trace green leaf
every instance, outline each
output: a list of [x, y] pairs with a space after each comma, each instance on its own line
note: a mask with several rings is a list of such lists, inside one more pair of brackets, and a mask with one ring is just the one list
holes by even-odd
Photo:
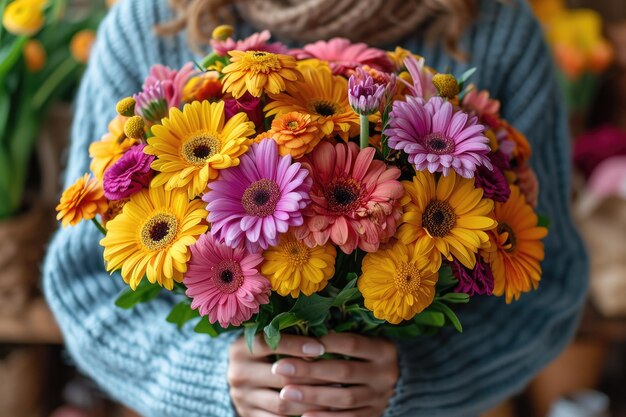
[[442, 292], [457, 285], [458, 281], [453, 274], [451, 266], [448, 264], [443, 264], [439, 271], [439, 277], [436, 285], [438, 292]]
[[360, 296], [360, 292], [358, 288], [353, 287], [349, 288], [347, 285], [336, 297], [333, 302], [333, 307], [340, 307], [352, 301], [359, 296]]
[[356, 286], [356, 281], [358, 277], [358, 275], [354, 272], [348, 272], [346, 276], [348, 283], [345, 288], [351, 288]]
[[539, 214], [538, 217], [538, 224], [536, 224], [540, 227], [550, 228], [551, 222], [550, 218], [541, 214]]
[[389, 338], [406, 339], [410, 339], [424, 334], [423, 328], [417, 324], [401, 325], [388, 325], [382, 326], [382, 335]]
[[258, 323], [254, 322], [250, 322], [248, 323], [244, 323], [244, 335], [249, 352], [252, 353], [253, 347], [254, 338], [256, 335], [259, 326]]
[[264, 337], [265, 341], [271, 349], [275, 350], [280, 342], [280, 331], [298, 324], [302, 322], [293, 312], [284, 312], [279, 314], [273, 319], [269, 325], [265, 326], [264, 331]]
[[420, 325], [435, 327], [442, 327], [445, 325], [446, 319], [445, 315], [442, 312], [425, 310], [415, 316], [412, 320], [413, 323]]
[[330, 308], [333, 304], [333, 298], [323, 297], [317, 294], [313, 294], [310, 296], [300, 296], [290, 311], [293, 314], [299, 319], [307, 322], [308, 326], [316, 326], [322, 324], [330, 312]]
[[[315, 337], [320, 338], [328, 334], [328, 330], [326, 326], [322, 324], [323, 325], [314, 326], [310, 326], [308, 329], [309, 333]], [[337, 331], [337, 328], [333, 330]]]
[[194, 331], [197, 333], [210, 335], [212, 337], [216, 337], [221, 333], [217, 331], [214, 325], [210, 323], [207, 317], [203, 317], [197, 324], [194, 328]]
[[185, 300], [175, 305], [165, 320], [170, 323], [176, 324], [179, 329], [181, 329], [185, 323], [194, 318], [199, 317], [198, 311], [191, 308], [190, 300]]
[[448, 306], [438, 301], [434, 301], [429, 308], [431, 310], [442, 312], [448, 319], [452, 324], [458, 332], [462, 333], [463, 330], [460, 321], [452, 309]]
[[468, 303], [470, 299], [469, 295], [465, 293], [460, 293], [450, 292], [436, 298], [440, 301], [445, 301], [451, 303]]
[[357, 323], [353, 320], [348, 320], [334, 327], [334, 329], [333, 329], [336, 333], [349, 332], [354, 329], [357, 325]]
[[162, 291], [162, 287], [157, 284], [153, 284], [144, 278], [137, 287], [136, 290], [132, 290], [130, 287], [123, 290], [116, 300], [115, 305], [121, 308], [128, 309], [132, 308], [137, 304], [151, 301], [157, 297]]
[[475, 68], [471, 68], [465, 71], [457, 80], [458, 83], [461, 84], [465, 83], [477, 70], [476, 66]]
[[21, 36], [14, 39], [13, 43], [5, 46], [0, 50], [0, 84], [3, 84], [5, 75], [10, 71], [22, 55], [22, 50], [28, 39], [29, 38], [25, 36]]

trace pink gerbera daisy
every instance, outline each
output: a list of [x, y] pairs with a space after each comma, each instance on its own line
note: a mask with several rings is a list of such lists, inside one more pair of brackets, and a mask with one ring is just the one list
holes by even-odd
[[278, 244], [279, 234], [286, 232], [290, 226], [299, 226], [303, 224], [302, 210], [310, 203], [309, 193], [312, 181], [307, 170], [298, 163], [293, 163], [290, 155], [280, 157], [276, 142], [271, 139], [264, 139], [258, 144], [253, 144], [249, 151], [241, 157], [239, 166], [221, 171], [220, 178], [209, 184], [210, 189], [202, 198], [207, 202], [208, 220], [212, 225], [211, 233], [229, 246], [236, 247], [245, 239], [250, 250], [265, 249]]
[[404, 59], [404, 64], [410, 76], [411, 76], [412, 84], [405, 81], [404, 82], [407, 86], [409, 90], [409, 95], [416, 97], [420, 97], [426, 100], [437, 95], [437, 90], [432, 81], [435, 73], [425, 66], [425, 62], [424, 58], [415, 59], [412, 55]]
[[418, 171], [427, 170], [432, 173], [441, 171], [445, 176], [452, 169], [465, 178], [472, 178], [477, 167], [483, 165], [491, 169], [492, 165], [487, 155], [490, 151], [489, 140], [483, 134], [485, 127], [478, 123], [476, 117], [471, 117], [463, 111], [455, 111], [451, 103], [439, 97], [433, 97], [427, 101], [418, 97], [407, 96], [406, 101], [396, 101], [393, 105], [388, 126], [383, 133], [388, 136], [388, 144], [391, 148], [404, 151], [408, 156], [409, 162], [413, 164]]
[[232, 248], [217, 242], [213, 236], [204, 233], [191, 248], [191, 257], [183, 282], [187, 286], [186, 295], [192, 299], [191, 309], [198, 309], [201, 316], [208, 316], [210, 323], [218, 322], [223, 329], [230, 325], [237, 326], [251, 318], [253, 314], [258, 313], [260, 305], [268, 303], [271, 290], [271, 283], [256, 269], [263, 260], [261, 253], [250, 253], [243, 247]]
[[382, 161], [374, 160], [375, 150], [372, 146], [362, 150], [354, 143], [332, 145], [326, 141], [317, 146], [313, 153], [304, 158], [303, 164], [311, 171], [313, 178], [311, 193], [312, 205], [305, 211], [305, 225], [296, 230], [296, 235], [311, 247], [326, 244], [329, 239], [346, 253], [351, 253], [358, 247], [365, 251], [372, 252], [377, 250], [381, 242], [385, 242], [395, 233], [401, 214], [399, 200], [404, 194], [403, 185], [397, 180], [400, 175], [400, 170], [394, 167], [388, 168]]
[[299, 59], [315, 58], [323, 61], [327, 61], [335, 75], [348, 75], [349, 70], [365, 65], [380, 71], [389, 72], [393, 72], [395, 68], [393, 63], [385, 51], [370, 47], [364, 43], [351, 43], [348, 39], [342, 38], [334, 38], [327, 41], [322, 40], [311, 44], [306, 45], [301, 49], [294, 49], [291, 53]]
[[500, 101], [490, 98], [489, 92], [485, 90], [479, 91], [473, 84], [469, 86], [469, 91], [463, 99], [462, 106], [472, 113], [476, 114], [480, 119], [482, 121], [493, 128], [497, 128], [499, 125], [499, 119]]
[[289, 53], [287, 47], [281, 43], [277, 42], [272, 43], [268, 42], [271, 37], [271, 33], [267, 30], [263, 30], [262, 32], [254, 33], [245, 39], [236, 41], [230, 37], [225, 40], [213, 39], [210, 41], [213, 51], [220, 56], [226, 56], [229, 51], [237, 50], [240, 51], [261, 51], [285, 55]]
[[152, 66], [149, 74], [142, 87], [144, 92], [147, 92], [159, 82], [164, 92], [168, 107], [179, 107], [181, 104], [183, 90], [187, 82], [196, 72], [192, 63], [187, 63], [179, 70], [170, 69], [169, 67], [158, 64]]

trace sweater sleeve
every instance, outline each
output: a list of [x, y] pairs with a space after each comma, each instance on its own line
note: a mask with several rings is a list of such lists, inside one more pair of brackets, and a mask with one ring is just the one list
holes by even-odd
[[[81, 370], [92, 378], [114, 398], [136, 410], [144, 417], [234, 417], [226, 377], [228, 353], [233, 335], [222, 336], [216, 339], [193, 333], [191, 324], [180, 330], [164, 320], [175, 301], [171, 295], [127, 311], [116, 307], [114, 302], [124, 285], [119, 275], [110, 276], [104, 270], [98, 233], [93, 225], [84, 223], [76, 227], [60, 230], [51, 242], [44, 267], [44, 289], [49, 304], [62, 330], [67, 348]], [[180, 39], [163, 40], [153, 46], [147, 45], [143, 38], [149, 36], [153, 22], [162, 20], [167, 7], [165, 2], [121, 0], [110, 12], [101, 27], [88, 69], [78, 95], [66, 179], [68, 185], [89, 169], [88, 144], [106, 132], [107, 123], [115, 114], [114, 108], [117, 100], [138, 90], [152, 63], [159, 62], [175, 67], [189, 58], [181, 56], [187, 49]]]
[[555, 79], [551, 59], [540, 28], [524, 0], [497, 5], [491, 0], [489, 18], [496, 21], [483, 23], [491, 28], [476, 31], [470, 38], [479, 70], [478, 85], [488, 89], [502, 101], [502, 115], [528, 137], [533, 147], [532, 165], [536, 171], [540, 185], [539, 212], [550, 218], [549, 234], [545, 241], [545, 258], [541, 283], [537, 291], [522, 295], [520, 301], [507, 305], [502, 298], [491, 297], [475, 299], [462, 308], [459, 315], [465, 329], [462, 334], [447, 330], [436, 336], [399, 344], [401, 368], [401, 378], [386, 416], [469, 416], [476, 415], [521, 390], [538, 371], [556, 357], [573, 336], [586, 293], [588, 268], [585, 250], [571, 220], [569, 207], [570, 173], [569, 135], [565, 105]]

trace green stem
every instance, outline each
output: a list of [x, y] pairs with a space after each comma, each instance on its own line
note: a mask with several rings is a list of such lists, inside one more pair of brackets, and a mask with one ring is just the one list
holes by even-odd
[[360, 145], [361, 149], [364, 149], [369, 146], [369, 121], [367, 116], [365, 115], [360, 115]]
[[95, 218], [91, 219], [91, 220], [99, 231], [104, 235], [106, 236], [107, 232], [106, 230], [99, 221]]
[[[10, 0], [0, 0], [0, 16], [3, 16], [8, 2]], [[1, 23], [0, 26], [0, 41], [2, 38], [4, 30], [4, 27]]]
[[10, 49], [6, 55], [2, 57], [2, 61], [0, 63], [0, 82], [4, 82], [4, 78], [18, 60], [22, 54], [23, 48], [29, 38], [25, 36], [21, 36], [16, 38]]
[[47, 79], [35, 93], [33, 96], [32, 101], [33, 110], [37, 111], [41, 109], [49, 98], [54, 92], [58, 85], [62, 83], [65, 79], [79, 64], [75, 61], [73, 57], [69, 56]]

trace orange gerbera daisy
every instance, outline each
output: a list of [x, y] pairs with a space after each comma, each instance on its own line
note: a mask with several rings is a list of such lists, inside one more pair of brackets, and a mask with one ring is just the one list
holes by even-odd
[[240, 51], [234, 50], [229, 52], [231, 63], [221, 70], [225, 75], [222, 80], [224, 93], [231, 93], [233, 97], [237, 99], [243, 96], [247, 90], [253, 97], [260, 97], [263, 91], [268, 93], [277, 94], [285, 90], [296, 81], [302, 79], [297, 67], [296, 59], [290, 55], [275, 54], [263, 51]]
[[330, 136], [337, 134], [345, 141], [359, 133], [359, 117], [351, 108], [348, 98], [348, 82], [344, 77], [333, 75], [328, 65], [322, 65], [315, 60], [308, 60], [298, 66], [303, 76], [303, 81], [288, 86], [285, 93], [269, 95], [272, 100], [265, 108], [266, 116], [279, 115], [295, 111], [311, 115], [311, 120], [318, 124], [321, 136]]
[[304, 154], [311, 152], [321, 139], [318, 133], [318, 127], [312, 120], [310, 115], [297, 112], [291, 112], [277, 117], [273, 120], [269, 134], [279, 145], [279, 151], [282, 156], [289, 154], [295, 159], [301, 158]]
[[505, 295], [507, 303], [519, 299], [521, 294], [536, 289], [541, 278], [541, 268], [540, 263], [544, 257], [544, 246], [541, 241], [547, 234], [547, 228], [538, 226], [538, 218], [531, 206], [526, 203], [525, 198], [517, 186], [511, 186], [511, 195], [507, 203], [495, 203], [494, 216], [498, 223], [497, 229], [490, 232], [492, 243], [492, 250], [485, 251], [483, 255], [491, 265], [494, 277], [494, 295]]
[[91, 178], [89, 174], [85, 174], [63, 192], [59, 203], [56, 208], [57, 214], [56, 218], [62, 222], [62, 226], [65, 227], [69, 225], [73, 226], [83, 220], [91, 220], [98, 214], [102, 214], [107, 210], [108, 206], [104, 193], [101, 182], [94, 178]]
[[118, 115], [108, 124], [108, 133], [102, 136], [100, 141], [92, 143], [89, 147], [89, 154], [91, 158], [90, 170], [98, 180], [102, 181], [104, 173], [107, 169], [123, 156], [123, 155], [130, 147], [139, 143], [138, 140], [126, 137], [124, 133], [124, 124], [128, 118], [123, 116]]
[[183, 90], [183, 101], [189, 103], [193, 101], [203, 101], [207, 100], [213, 102], [223, 99], [222, 84], [219, 78], [219, 72], [215, 71], [208, 71], [198, 76], [190, 78]]

